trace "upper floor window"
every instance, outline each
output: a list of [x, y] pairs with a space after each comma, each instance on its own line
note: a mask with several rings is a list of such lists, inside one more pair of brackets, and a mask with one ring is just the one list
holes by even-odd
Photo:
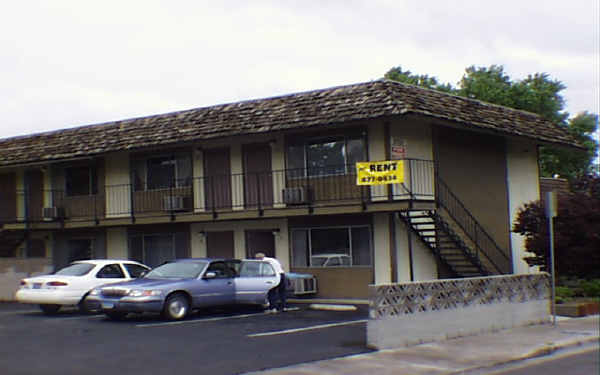
[[364, 161], [366, 156], [366, 149], [364, 140], [362, 136], [338, 136], [336, 137], [324, 137], [307, 139], [303, 142], [290, 144], [287, 148], [287, 165], [289, 177], [303, 177], [337, 175], [342, 175], [354, 170], [354, 164], [360, 161]]
[[135, 191], [148, 190], [165, 189], [175, 187], [190, 186], [192, 177], [192, 165], [191, 158], [187, 155], [175, 155], [173, 156], [163, 156], [153, 157], [141, 160], [137, 160], [133, 162], [133, 168], [135, 187]]
[[97, 172], [95, 167], [87, 166], [82, 166], [78, 167], [65, 168], [65, 192], [67, 196], [73, 196], [94, 195], [98, 193], [97, 182]]

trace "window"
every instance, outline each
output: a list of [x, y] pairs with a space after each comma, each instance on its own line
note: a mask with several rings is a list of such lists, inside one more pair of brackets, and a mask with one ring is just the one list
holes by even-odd
[[139, 278], [145, 272], [149, 271], [149, 269], [139, 265], [130, 263], [124, 263], [124, 265], [131, 278]]
[[155, 267], [173, 259], [180, 258], [184, 258], [188, 257], [188, 237], [187, 233], [182, 232], [180, 233], [154, 234], [149, 235], [143, 234], [136, 234], [131, 236], [129, 240], [129, 258], [136, 261], [143, 263], [151, 267]]
[[79, 167], [65, 168], [65, 192], [66, 196], [78, 196], [93, 195], [97, 194], [97, 172], [95, 167], [85, 166]]
[[93, 239], [74, 239], [68, 241], [69, 256], [68, 261], [69, 263], [78, 260], [91, 259], [93, 256]]
[[354, 171], [353, 167], [356, 162], [365, 160], [366, 156], [364, 141], [363, 137], [341, 137], [314, 138], [301, 143], [296, 143], [288, 145], [286, 154], [287, 160], [288, 176], [292, 178], [334, 175], [342, 175]]
[[212, 262], [209, 266], [206, 272], [213, 272], [215, 273], [217, 278], [232, 278], [236, 276], [236, 271], [227, 264], [224, 262]]
[[191, 186], [192, 172], [192, 165], [191, 158], [186, 155], [177, 155], [175, 156], [164, 156], [132, 161], [133, 166], [134, 182], [135, 191], [163, 189], [178, 187]]
[[121, 268], [118, 264], [111, 264], [105, 266], [96, 274], [96, 278], [125, 278], [125, 276]]
[[63, 268], [55, 273], [57, 275], [78, 276], [82, 276], [90, 272], [96, 265], [89, 263], [75, 263]]
[[292, 229], [292, 261], [294, 267], [334, 267], [367, 266], [371, 266], [371, 247], [370, 230], [368, 226], [350, 226], [346, 227], [322, 227], [303, 229]]
[[244, 261], [241, 266], [239, 273], [240, 277], [272, 277], [276, 276], [275, 270], [273, 268], [268, 262], [250, 261]]

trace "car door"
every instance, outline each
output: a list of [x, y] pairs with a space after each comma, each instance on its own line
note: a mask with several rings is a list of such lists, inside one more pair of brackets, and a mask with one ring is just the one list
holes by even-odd
[[90, 285], [87, 286], [88, 289], [92, 289], [92, 288], [100, 285], [119, 282], [124, 281], [128, 279], [126, 274], [118, 263], [108, 264], [101, 266], [97, 273], [90, 280]]
[[260, 304], [265, 303], [268, 291], [276, 286], [279, 278], [272, 266], [268, 262], [255, 260], [243, 260], [240, 266], [239, 276], [235, 280], [235, 293], [237, 303], [244, 304]]
[[229, 305], [235, 303], [235, 295], [234, 282], [235, 270], [231, 269], [224, 261], [216, 261], [210, 263], [203, 273], [195, 280], [190, 284], [188, 289], [192, 296], [194, 307], [218, 306], [223, 305]]

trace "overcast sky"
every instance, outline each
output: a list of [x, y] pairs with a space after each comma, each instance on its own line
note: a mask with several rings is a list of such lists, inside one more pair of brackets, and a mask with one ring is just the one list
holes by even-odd
[[442, 81], [457, 84], [467, 66], [503, 65], [512, 79], [523, 79], [530, 73], [545, 72], [566, 84], [567, 111], [573, 115], [581, 111], [599, 112], [600, 72], [600, 12], [598, 0], [409, 1], [405, 0], [236, 1], [72, 0], [24, 1], [0, 0], [0, 101], [1, 115], [0, 138], [255, 98], [264, 97], [379, 79], [392, 67], [400, 65], [404, 70], [436, 76]]

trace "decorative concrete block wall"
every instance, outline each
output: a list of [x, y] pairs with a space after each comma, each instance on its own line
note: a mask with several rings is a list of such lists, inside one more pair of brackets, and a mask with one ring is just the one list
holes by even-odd
[[369, 346], [376, 349], [382, 349], [414, 345], [520, 326], [550, 322], [550, 279], [548, 274], [509, 275], [473, 278], [438, 280], [370, 286], [370, 318], [367, 324], [367, 341]]

